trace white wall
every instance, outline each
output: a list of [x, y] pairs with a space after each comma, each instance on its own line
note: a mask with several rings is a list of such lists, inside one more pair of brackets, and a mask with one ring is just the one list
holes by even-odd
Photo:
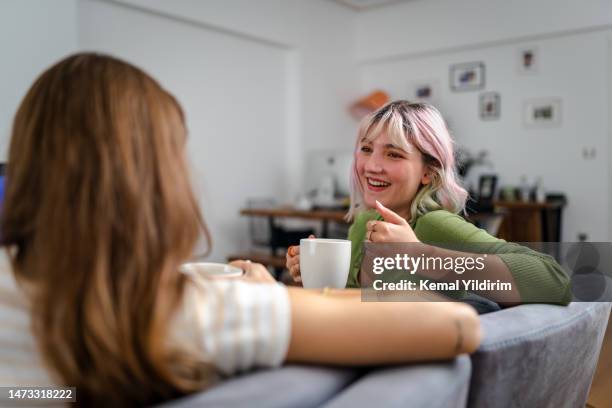
[[144, 68], [176, 95], [186, 111], [191, 136], [189, 150], [195, 169], [194, 184], [200, 193], [205, 215], [215, 241], [211, 259], [221, 261], [229, 253], [244, 249], [248, 244], [247, 219], [239, 217], [239, 210], [245, 206], [247, 198], [268, 197], [290, 200], [302, 189], [304, 158], [308, 149], [346, 147], [346, 140], [352, 140], [355, 123], [349, 117], [345, 108], [359, 87], [352, 59], [351, 12], [327, 2], [232, 1], [167, 2], [127, 0], [119, 2], [80, 0], [79, 5], [79, 49], [107, 52], [124, 58]]
[[75, 50], [77, 45], [76, 30], [77, 22], [75, 0], [57, 0], [52, 2], [44, 0], [2, 0], [0, 4], [0, 49], [1, 53], [0, 76], [0, 161], [6, 161], [13, 117], [21, 100], [37, 76], [48, 66]]
[[[612, 206], [608, 115], [610, 111], [607, 85], [611, 79], [608, 62], [608, 40], [611, 30], [606, 24], [611, 21], [612, 2], [595, 1], [565, 2], [542, 0], [535, 2], [510, 2], [470, 0], [459, 2], [431, 0], [403, 4], [360, 14], [356, 22], [363, 92], [379, 87], [388, 90], [394, 98], [412, 98], [409, 85], [419, 81], [438, 81], [440, 93], [436, 102], [448, 120], [458, 142], [474, 151], [488, 149], [502, 184], [519, 185], [521, 175], [527, 175], [532, 183], [537, 176], [542, 176], [546, 190], [564, 192], [570, 200], [564, 215], [563, 240], [577, 240], [577, 233], [585, 232], [591, 240], [610, 240], [612, 228], [610, 210]], [[501, 118], [496, 121], [481, 121], [478, 112], [478, 98], [481, 91], [454, 93], [449, 89], [449, 68], [453, 63], [483, 61], [486, 67], [486, 91], [498, 91], [501, 95]], [[560, 97], [563, 102], [561, 127], [546, 129], [528, 129], [523, 124], [522, 112], [524, 100], [539, 97]], [[534, 46], [538, 48], [539, 65], [537, 74], [524, 75], [518, 72], [518, 50], [524, 46]], [[597, 149], [596, 158], [587, 160], [581, 156], [584, 147]]]
[[[287, 135], [292, 141], [293, 149], [302, 152], [323, 148], [345, 149], [347, 141], [353, 141], [356, 124], [347, 112], [347, 107], [358, 94], [358, 77], [354, 62], [354, 11], [326, 0], [213, 0], [199, 1], [187, 0], [170, 2], [163, 0], [116, 0], [122, 3], [199, 23], [224, 32], [281, 45], [292, 50], [291, 86], [299, 86], [292, 93], [297, 98], [292, 119], [297, 125], [296, 134]], [[296, 175], [298, 182], [302, 181], [301, 167], [304, 155], [291, 151], [293, 167], [300, 168], [300, 174]]]
[[355, 22], [356, 54], [360, 61], [375, 60], [410, 55], [425, 54], [442, 51], [452, 51], [458, 48], [497, 43], [512, 39], [516, 40], [550, 36], [557, 33], [578, 32], [612, 24], [612, 2], [606, 0], [419, 0], [386, 7], [376, 8], [359, 14]]

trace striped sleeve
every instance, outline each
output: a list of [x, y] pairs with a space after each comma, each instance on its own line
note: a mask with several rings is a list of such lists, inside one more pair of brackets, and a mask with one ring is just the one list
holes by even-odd
[[194, 350], [206, 361], [214, 364], [222, 374], [231, 375], [257, 367], [273, 367], [281, 365], [285, 358], [288, 349], [290, 336], [290, 305], [287, 290], [283, 285], [274, 283], [256, 283], [246, 282], [239, 279], [206, 279], [194, 275], [186, 289], [183, 304], [178, 317], [179, 327], [175, 327], [175, 336], [179, 336], [181, 344]]

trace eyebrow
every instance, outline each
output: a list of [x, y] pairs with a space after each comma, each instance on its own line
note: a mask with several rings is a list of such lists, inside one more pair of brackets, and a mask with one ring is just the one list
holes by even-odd
[[[383, 146], [386, 149], [391, 149], [398, 150], [404, 153], [409, 154], [410, 152], [406, 150], [405, 150], [397, 145], [395, 145], [392, 143], [387, 143], [387, 144]], [[368, 140], [364, 137], [362, 138], [361, 139], [361, 143], [364, 143], [370, 145], [372, 144], [372, 141]]]
[[[410, 152], [408, 151], [407, 151], [402, 148], [401, 147], [394, 144], [389, 143], [387, 144], [386, 144], [382, 147], [389, 149], [393, 149], [398, 150], [407, 154]], [[363, 137], [360, 142], [363, 143], [370, 145], [372, 145], [372, 141], [366, 140], [366, 137]]]
[[404, 149], [396, 145], [392, 144], [387, 144], [383, 147], [387, 148], [396, 149], [396, 150], [405, 151]]

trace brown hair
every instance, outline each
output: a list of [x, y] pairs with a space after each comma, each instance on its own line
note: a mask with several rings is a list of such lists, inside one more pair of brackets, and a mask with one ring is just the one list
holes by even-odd
[[45, 363], [64, 385], [76, 386], [79, 403], [86, 405], [139, 405], [148, 404], [206, 386], [211, 377], [211, 368], [179, 350], [170, 350], [167, 344], [170, 320], [180, 301], [186, 277], [178, 271], [179, 265], [190, 257], [202, 225], [206, 238], [210, 240], [190, 185], [185, 157], [186, 130], [181, 109], [175, 99], [154, 80], [136, 67], [114, 58], [95, 54], [77, 54], [61, 61], [44, 72], [35, 82], [20, 105], [14, 121], [7, 170], [6, 194], [0, 224], [3, 245], [8, 246], [16, 277], [32, 288], [31, 297], [34, 332]]

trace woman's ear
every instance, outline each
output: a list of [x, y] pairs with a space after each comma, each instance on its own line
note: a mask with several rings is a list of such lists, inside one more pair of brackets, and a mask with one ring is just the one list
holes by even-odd
[[430, 184], [433, 178], [433, 172], [429, 169], [427, 169], [424, 173], [421, 179], [421, 184], [425, 185]]

